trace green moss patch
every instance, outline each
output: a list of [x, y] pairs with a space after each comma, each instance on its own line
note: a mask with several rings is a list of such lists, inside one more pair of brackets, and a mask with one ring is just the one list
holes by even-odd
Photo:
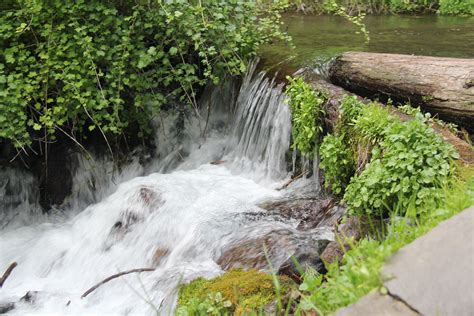
[[[228, 271], [223, 276], [208, 280], [203, 278], [199, 278], [186, 285], [182, 285], [179, 292], [177, 315], [193, 315], [208, 314], [215, 315], [228, 314], [226, 315], [235, 314], [240, 315], [250, 311], [256, 311], [263, 310], [265, 306], [288, 293], [291, 288], [292, 282], [289, 278], [283, 276], [279, 277], [274, 280], [274, 276], [255, 270], [250, 270], [246, 271], [238, 269]], [[278, 286], [275, 286], [275, 280], [278, 280]]]

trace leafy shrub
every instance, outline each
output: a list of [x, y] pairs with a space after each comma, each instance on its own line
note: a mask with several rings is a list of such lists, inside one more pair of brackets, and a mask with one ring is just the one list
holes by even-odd
[[345, 95], [341, 100], [340, 105], [340, 117], [338, 123], [338, 132], [341, 134], [351, 134], [356, 121], [360, 114], [364, 106], [364, 104], [358, 100], [356, 96]]
[[326, 100], [325, 96], [319, 92], [314, 91], [310, 85], [305, 82], [303, 78], [299, 77], [293, 78], [287, 77], [289, 83], [286, 89], [286, 94], [288, 97], [288, 103], [292, 112], [292, 124], [293, 144], [302, 154], [307, 155], [313, 154], [318, 146], [323, 129], [322, 115], [324, 114], [323, 106]]
[[198, 312], [205, 310], [209, 310], [208, 314], [215, 315], [219, 315], [227, 313], [243, 314], [246, 311], [257, 311], [262, 309], [268, 304], [275, 300], [278, 289], [280, 295], [286, 294], [290, 289], [292, 282], [286, 277], [279, 277], [279, 290], [274, 282], [273, 276], [265, 273], [254, 270], [245, 271], [238, 269], [229, 271], [217, 278], [209, 280], [199, 278], [186, 285], [181, 286], [179, 293], [177, 315], [202, 315]]
[[359, 114], [354, 124], [354, 128], [358, 137], [363, 139], [373, 145], [377, 144], [384, 139], [385, 133], [388, 127], [393, 123], [394, 119], [389, 113], [388, 110], [377, 103], [371, 103], [361, 108], [358, 114]]
[[141, 133], [149, 131], [149, 121], [159, 111], [163, 104], [195, 104], [200, 87], [210, 81], [217, 82], [224, 74], [239, 75], [246, 70], [247, 61], [255, 56], [259, 46], [273, 38], [286, 38], [280, 30], [279, 12], [272, 6], [266, 7], [263, 13], [253, 1], [188, 1], [176, 0], [147, 2], [143, 4], [119, 1], [74, 1], [67, 4], [60, 0], [44, 1], [6, 1], [0, 15], [0, 46], [3, 52], [0, 57], [0, 138], [9, 139], [18, 147], [30, 144], [32, 135], [43, 141], [54, 139], [58, 130], [72, 137], [99, 128], [103, 134], [119, 134], [132, 123], [141, 127]]
[[375, 290], [386, 291], [383, 287], [383, 279], [380, 274], [380, 270], [388, 258], [399, 249], [426, 233], [442, 221], [447, 219], [474, 204], [474, 180], [472, 168], [467, 170], [462, 170], [461, 178], [454, 177], [450, 179], [449, 184], [438, 190], [437, 195], [442, 197], [438, 205], [427, 213], [422, 214], [415, 222], [410, 222], [402, 218], [392, 218], [387, 228], [387, 233], [381, 240], [365, 238], [356, 244], [352, 244], [352, 248], [345, 254], [341, 264], [336, 261], [327, 267], [328, 272], [323, 276], [309, 270], [304, 276], [303, 283], [299, 286], [303, 296], [297, 309], [306, 311], [315, 310], [321, 315], [329, 315], [341, 308], [354, 303], [362, 297]]
[[325, 180], [325, 188], [331, 187], [333, 194], [338, 195], [343, 194], [346, 187], [349, 182], [351, 177], [354, 173], [354, 164], [352, 152], [349, 147], [345, 145], [343, 136], [327, 135], [324, 138], [320, 148], [321, 160], [320, 167], [324, 170]]
[[439, 0], [439, 13], [443, 15], [474, 15], [474, 4], [469, 0]]
[[437, 201], [437, 189], [445, 184], [451, 173], [451, 159], [457, 158], [457, 154], [450, 145], [446, 143], [429, 127], [417, 119], [406, 122], [397, 121], [390, 125], [385, 132], [386, 136], [380, 145], [382, 152], [375, 152], [371, 161], [360, 175], [353, 178], [347, 188], [344, 198], [353, 213], [362, 214], [385, 214], [389, 211], [394, 209], [397, 204], [402, 211], [406, 211], [411, 202], [417, 206], [417, 213], [423, 213], [427, 207]]

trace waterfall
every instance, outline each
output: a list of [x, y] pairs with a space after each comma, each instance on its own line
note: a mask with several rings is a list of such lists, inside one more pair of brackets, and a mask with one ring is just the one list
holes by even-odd
[[[282, 87], [261, 73], [256, 73], [253, 65], [238, 90], [236, 84], [228, 81], [204, 94], [201, 107], [210, 111], [201, 113], [201, 119], [188, 114], [185, 130], [176, 138], [174, 119], [180, 114], [173, 114], [157, 119], [157, 157], [146, 164], [135, 159], [117, 171], [111, 162], [100, 158], [90, 159], [80, 156], [73, 183], [72, 193], [59, 208], [54, 217], [44, 215], [38, 220], [33, 180], [13, 169], [0, 184], [0, 191], [3, 196], [0, 212], [4, 214], [22, 213], [33, 218], [27, 223], [10, 215], [10, 223], [0, 231], [0, 271], [15, 260], [19, 265], [13, 272], [0, 292], [0, 302], [16, 302], [11, 314], [45, 313], [57, 315], [112, 314], [171, 314], [175, 308], [178, 285], [199, 277], [216, 277], [224, 272], [217, 262], [224, 251], [237, 242], [254, 239], [276, 231], [282, 231], [300, 240], [321, 236], [332, 237], [327, 230], [310, 231], [303, 234], [295, 231], [296, 223], [291, 221], [286, 222], [270, 216], [252, 216], [266, 212], [258, 206], [261, 202], [281, 198], [284, 192], [275, 190], [287, 174], [285, 156], [289, 148], [291, 128], [289, 111], [284, 101]], [[81, 295], [89, 288], [105, 278], [118, 272], [137, 268], [156, 268], [151, 272], [127, 275], [109, 282], [81, 300]], [[273, 266], [277, 268], [292, 254], [281, 251], [271, 258]], [[35, 291], [34, 303], [19, 299], [29, 291]], [[203, 135], [203, 125], [209, 126]]]

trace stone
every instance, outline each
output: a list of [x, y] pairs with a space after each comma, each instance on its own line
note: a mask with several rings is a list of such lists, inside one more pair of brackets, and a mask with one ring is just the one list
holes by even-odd
[[299, 279], [299, 272], [291, 257], [294, 257], [302, 268], [312, 267], [318, 271], [323, 273], [324, 265], [319, 257], [322, 251], [326, 246], [329, 241], [315, 232], [299, 232], [287, 229], [278, 229], [270, 232], [262, 236], [248, 240], [237, 241], [224, 250], [216, 261], [222, 269], [226, 270], [242, 268], [243, 269], [270, 270], [269, 261], [272, 263], [272, 267], [280, 273], [295, 279]]
[[358, 241], [365, 235], [368, 230], [367, 223], [356, 216], [353, 216], [348, 218], [346, 222], [341, 224], [337, 227], [336, 240], [329, 243], [322, 253], [321, 258], [327, 265], [332, 263], [332, 262], [341, 260], [344, 254], [351, 247], [347, 241], [348, 239], [352, 239], [354, 241]]
[[339, 310], [333, 315], [338, 316], [399, 316], [414, 316], [419, 314], [412, 310], [402, 302], [395, 299], [389, 295], [383, 295], [378, 292], [372, 292], [364, 297], [354, 304]]
[[260, 207], [268, 211], [267, 215], [281, 217], [283, 221], [294, 220], [298, 221], [297, 230], [307, 230], [319, 227], [328, 226], [333, 226], [342, 216], [344, 212], [344, 208], [338, 204], [336, 202], [333, 198], [327, 197], [328, 198], [314, 199], [299, 199], [276, 201], [262, 204]]
[[15, 304], [11, 302], [7, 303], [0, 303], [0, 314], [5, 314], [10, 311], [14, 309], [15, 308]]
[[392, 278], [384, 283], [391, 295], [398, 297], [414, 309], [424, 315], [448, 315], [461, 316], [474, 315], [474, 206], [441, 223], [428, 233], [401, 249], [391, 257], [382, 271], [382, 276]]

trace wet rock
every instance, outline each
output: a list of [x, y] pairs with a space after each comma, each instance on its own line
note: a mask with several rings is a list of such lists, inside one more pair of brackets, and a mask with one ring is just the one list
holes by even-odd
[[327, 265], [335, 261], [339, 261], [343, 256], [346, 251], [350, 248], [349, 240], [356, 241], [360, 240], [365, 235], [368, 230], [368, 225], [365, 221], [358, 217], [354, 216], [348, 218], [346, 222], [341, 224], [337, 227], [336, 240], [329, 243], [322, 253], [321, 258]]
[[237, 268], [250, 269], [269, 270], [274, 269], [280, 273], [295, 278], [299, 278], [299, 272], [291, 257], [293, 256], [303, 268], [311, 267], [321, 272], [324, 266], [319, 257], [322, 251], [329, 241], [319, 232], [314, 230], [309, 232], [299, 232], [287, 229], [279, 229], [266, 234], [260, 237], [236, 242], [227, 248], [220, 256], [217, 261], [223, 270], [227, 270]]
[[162, 193], [151, 187], [145, 186], [140, 186], [125, 205], [124, 209], [119, 216], [119, 220], [115, 222], [111, 228], [104, 247], [107, 250], [117, 241], [122, 239], [132, 228], [136, 223], [141, 222], [148, 216], [162, 206], [165, 202], [161, 194]]
[[314, 228], [326, 226], [333, 226], [342, 216], [344, 212], [344, 208], [334, 199], [329, 197], [318, 199], [307, 199], [287, 200], [265, 203], [259, 206], [269, 211], [268, 214], [281, 217], [284, 220], [294, 220], [298, 221], [297, 230], [308, 230]]
[[28, 291], [24, 296], [20, 298], [21, 303], [22, 302], [29, 303], [34, 304], [37, 298], [40, 293], [39, 291]]
[[153, 258], [153, 263], [154, 265], [158, 265], [165, 260], [168, 256], [170, 252], [169, 249], [157, 248], [154, 253]]
[[0, 314], [4, 314], [14, 309], [15, 307], [15, 303], [10, 302], [8, 303], [0, 303]]

